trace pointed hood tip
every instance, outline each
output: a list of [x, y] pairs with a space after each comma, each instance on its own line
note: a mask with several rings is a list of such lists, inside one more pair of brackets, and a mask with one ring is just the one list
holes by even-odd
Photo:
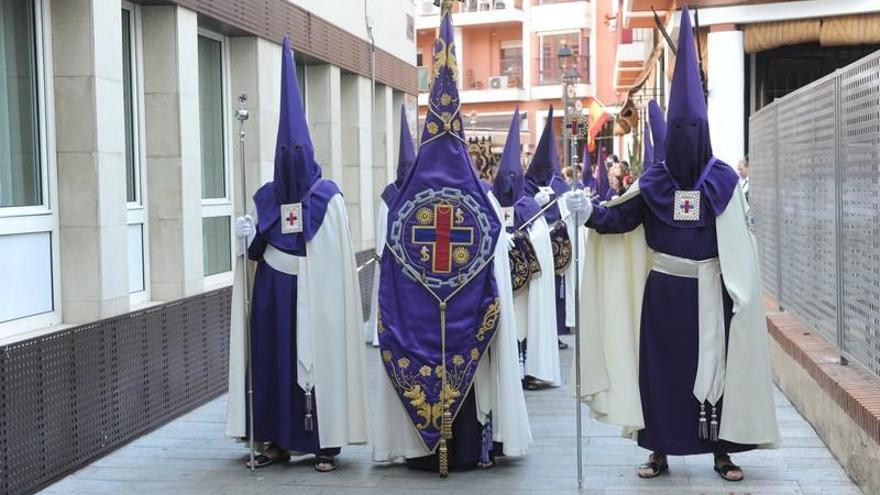
[[542, 133], [536, 146], [535, 151], [525, 176], [541, 186], [547, 186], [554, 175], [559, 176], [561, 172], [556, 144], [555, 132], [553, 126], [553, 106], [551, 105], [548, 111], [547, 118]]
[[465, 144], [464, 128], [460, 112], [461, 106], [457, 83], [459, 76], [459, 69], [457, 61], [451, 15], [446, 14], [442, 19], [437, 37], [434, 41], [431, 64], [431, 83], [428, 96], [428, 111], [420, 141], [424, 145], [447, 135]]
[[520, 159], [521, 146], [520, 141], [520, 124], [519, 109], [517, 105], [512, 119], [498, 169], [492, 185], [493, 192], [502, 207], [513, 206], [523, 194], [524, 180]]
[[400, 112], [400, 137], [396, 178], [395, 183], [399, 188], [414, 164], [416, 157], [412, 136], [410, 132], [405, 105], [401, 105]]

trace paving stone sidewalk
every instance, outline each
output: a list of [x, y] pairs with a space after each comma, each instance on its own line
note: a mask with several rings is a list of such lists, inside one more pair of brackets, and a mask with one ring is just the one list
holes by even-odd
[[[444, 493], [491, 495], [610, 494], [740, 494], [783, 495], [808, 494], [863, 495], [812, 429], [780, 392], [776, 392], [777, 410], [783, 436], [782, 449], [746, 453], [733, 457], [746, 470], [747, 480], [737, 484], [725, 483], [712, 469], [712, 456], [670, 457], [671, 473], [653, 480], [639, 480], [634, 469], [648, 454], [619, 435], [619, 429], [593, 421], [585, 414], [584, 442], [585, 484], [580, 493], [576, 488], [575, 404], [564, 388], [526, 393], [534, 441], [526, 459], [503, 460], [493, 470], [452, 473], [445, 481], [430, 473], [414, 471], [399, 465], [382, 465], [371, 463], [369, 447], [344, 448], [337, 472], [328, 474], [315, 473], [311, 457], [251, 473], [243, 467], [248, 453], [242, 445], [223, 437], [226, 401], [224, 396], [137, 440], [45, 489], [44, 494], [302, 494], [399, 495]], [[573, 354], [572, 348], [562, 352], [563, 376], [567, 378]], [[378, 366], [369, 366], [369, 383], [375, 383]], [[378, 363], [378, 354], [371, 347], [369, 354], [370, 363]]]

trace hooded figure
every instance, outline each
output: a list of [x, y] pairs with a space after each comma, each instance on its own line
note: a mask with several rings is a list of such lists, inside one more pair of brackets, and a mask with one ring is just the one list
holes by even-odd
[[[554, 196], [560, 196], [571, 188], [562, 175], [557, 151], [555, 133], [553, 127], [553, 106], [549, 110], [546, 122], [530, 163], [526, 172], [525, 187], [526, 193], [534, 197], [541, 192], [546, 193], [552, 200]], [[551, 225], [558, 221], [561, 217], [558, 203], [545, 212], [546, 219]]]
[[247, 257], [257, 262], [250, 308], [250, 336], [243, 330], [241, 272], [245, 267], [243, 258], [237, 259], [231, 323], [227, 435], [239, 438], [249, 437], [246, 422], [246, 339], [250, 338], [253, 378], [253, 434], [255, 441], [268, 446], [255, 460], [256, 468], [289, 459], [291, 451], [316, 454], [316, 469], [325, 472], [336, 468], [336, 456], [344, 445], [366, 443], [368, 430], [360, 293], [345, 204], [338, 188], [332, 181], [321, 179], [321, 168], [316, 162], [301, 103], [289, 40], [285, 37], [282, 49], [281, 104], [275, 158], [274, 180], [261, 186], [253, 196], [257, 219], [247, 216], [236, 219], [235, 232], [242, 240], [247, 239]]
[[596, 179], [593, 173], [592, 167], [591, 156], [589, 152], [585, 147], [583, 155], [583, 161], [581, 177], [581, 187], [588, 188], [593, 191], [597, 188]]
[[[540, 208], [532, 196], [525, 194], [524, 179], [520, 162], [520, 116], [517, 108], [511, 123], [498, 171], [493, 184], [493, 192], [501, 206], [507, 230], [515, 236], [514, 246], [510, 248], [511, 276], [515, 291], [518, 286], [523, 288], [515, 292], [514, 302], [520, 347], [520, 357], [524, 387], [530, 390], [562, 384], [556, 333], [555, 278], [553, 254], [549, 228], [545, 219], [540, 213]], [[525, 221], [533, 221], [524, 227]]]
[[[381, 195], [379, 205], [376, 224], [376, 233], [374, 253], [375, 261], [381, 259], [386, 240], [386, 222], [388, 215], [388, 207], [393, 201], [415, 161], [416, 155], [406, 116], [405, 108], [402, 104], [400, 119], [400, 140], [396, 176], [395, 180], [387, 184]], [[365, 335], [368, 341], [375, 347], [379, 347], [378, 332], [378, 292], [381, 270], [377, 263], [374, 269], [373, 281], [371, 295], [370, 314], [365, 326]]]
[[416, 161], [388, 208], [386, 245], [381, 258], [378, 329], [382, 370], [379, 375], [373, 459], [380, 462], [404, 458], [413, 467], [447, 472], [449, 468], [491, 467], [496, 453], [512, 456], [523, 456], [531, 439], [523, 392], [518, 377], [517, 336], [507, 252], [508, 235], [502, 227], [500, 209], [481, 184], [470, 160], [462, 127], [457, 80], [459, 76], [450, 14], [445, 11], [434, 47], [428, 112]]
[[668, 469], [666, 455], [716, 454], [716, 469], [727, 480], [743, 479], [743, 472], [731, 462], [727, 454], [775, 444], [778, 440], [766, 327], [754, 240], [750, 231], [749, 212], [733, 168], [711, 156], [706, 106], [701, 89], [690, 17], [686, 7], [682, 9], [678, 51], [672, 83], [665, 151], [655, 150], [655, 165], [646, 167], [638, 181], [622, 196], [597, 207], [572, 194], [565, 203], [588, 217], [587, 226], [593, 230], [587, 240], [588, 248], [581, 303], [584, 318], [582, 400], [590, 404], [592, 414], [601, 421], [622, 425], [641, 447], [655, 452], [638, 474], [646, 479]]

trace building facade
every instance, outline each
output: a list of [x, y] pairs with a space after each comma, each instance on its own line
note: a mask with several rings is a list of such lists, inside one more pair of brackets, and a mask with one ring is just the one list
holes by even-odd
[[[537, 142], [552, 104], [555, 109], [555, 125], [560, 127], [562, 119], [560, 71], [557, 60], [557, 49], [563, 45], [569, 46], [574, 54], [574, 64], [580, 76], [575, 96], [585, 107], [596, 95], [597, 51], [596, 25], [596, 2], [577, 0], [467, 0], [453, 3], [456, 48], [461, 77], [459, 81], [465, 130], [469, 137], [492, 138], [493, 150], [498, 154], [503, 147], [515, 107], [520, 108], [523, 150], [526, 154]], [[417, 49], [417, 63], [419, 70], [419, 111], [423, 118], [426, 108], [433, 42], [440, 21], [439, 10], [431, 0], [418, 0], [416, 7]]]
[[[713, 150], [720, 159], [734, 165], [748, 154], [748, 119], [755, 112], [772, 101], [839, 69], [880, 48], [880, 3], [869, 0], [839, 0], [832, 2], [820, 0], [780, 1], [752, 0], [706, 0], [698, 3], [675, 0], [610, 0], [617, 5], [622, 26], [628, 29], [645, 29], [654, 31], [653, 49], [645, 51], [643, 57], [633, 57], [628, 69], [617, 65], [613, 78], [621, 98], [641, 113], [648, 99], [655, 98], [665, 109], [675, 56], [658, 31], [652, 8], [673, 40], [677, 40], [680, 9], [686, 2], [697, 14], [693, 21], [699, 32], [701, 63], [704, 70]], [[629, 143], [641, 132], [635, 125], [635, 133], [626, 133]]]
[[237, 248], [231, 221], [244, 212], [238, 124], [235, 118], [239, 94], [246, 93], [250, 118], [244, 123], [247, 196], [272, 177], [280, 88], [280, 41], [285, 34], [291, 36], [312, 137], [325, 176], [339, 183], [346, 199], [356, 250], [365, 249], [374, 243], [376, 202], [380, 191], [395, 172], [400, 106], [407, 105], [415, 117], [417, 84], [414, 6], [410, 0], [372, 0], [341, 10], [335, 2], [278, 0], [129, 2], [117, 0], [0, 0], [0, 275], [0, 345], [229, 286]]

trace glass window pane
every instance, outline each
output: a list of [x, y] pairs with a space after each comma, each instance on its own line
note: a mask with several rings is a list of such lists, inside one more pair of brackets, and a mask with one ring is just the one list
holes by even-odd
[[209, 217], [203, 218], [203, 264], [205, 276], [231, 271], [231, 257], [230, 230], [231, 217], [227, 216], [221, 216], [219, 217]]
[[0, 274], [3, 274], [3, 282], [0, 286], [0, 323], [16, 319], [52, 311], [53, 307], [53, 290], [51, 250], [51, 234], [47, 232], [7, 235], [0, 236]]
[[124, 104], [125, 148], [126, 170], [127, 202], [133, 202], [138, 201], [137, 192], [137, 185], [138, 177], [134, 144], [134, 134], [135, 128], [133, 110], [133, 94], [131, 28], [131, 14], [129, 10], [122, 9], [122, 57]]
[[0, 207], [25, 206], [42, 204], [42, 195], [37, 108], [37, 86], [36, 51], [33, 6], [31, 1], [13, 0], [0, 0]]
[[202, 198], [225, 198], [225, 178], [223, 126], [222, 65], [221, 42], [199, 35], [198, 44], [200, 131], [202, 175]]

